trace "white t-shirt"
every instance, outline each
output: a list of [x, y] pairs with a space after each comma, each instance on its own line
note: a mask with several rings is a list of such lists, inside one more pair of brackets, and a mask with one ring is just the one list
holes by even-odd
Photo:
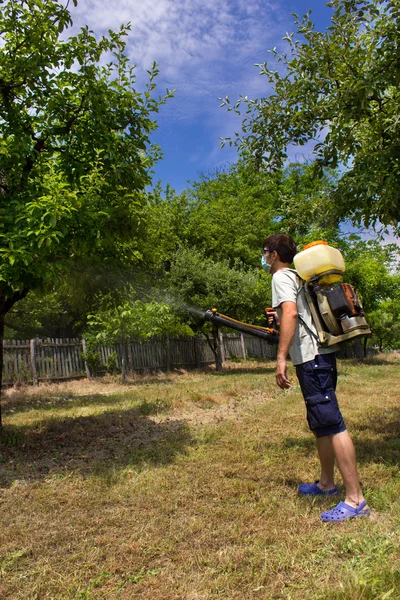
[[281, 305], [283, 302], [290, 301], [296, 304], [299, 316], [303, 319], [307, 326], [299, 319], [298, 320], [295, 332], [289, 352], [290, 358], [295, 366], [314, 359], [317, 354], [323, 354], [335, 352], [338, 348], [335, 346], [324, 348], [319, 346], [317, 340], [310, 332], [310, 330], [317, 336], [316, 329], [314, 325], [306, 298], [302, 280], [294, 270], [289, 268], [284, 268], [273, 274], [272, 283], [272, 305], [277, 311], [280, 319], [281, 317]]

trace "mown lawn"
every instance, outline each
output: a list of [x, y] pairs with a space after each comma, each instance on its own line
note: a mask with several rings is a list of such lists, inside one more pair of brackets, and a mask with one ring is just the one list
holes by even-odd
[[372, 511], [372, 517], [339, 524], [321, 524], [318, 514], [336, 502], [331, 498], [305, 499], [295, 493], [299, 483], [317, 478], [317, 461], [314, 443], [305, 423], [303, 402], [298, 386], [284, 393], [274, 386], [274, 363], [246, 363], [231, 365], [222, 373], [178, 372], [137, 378], [124, 387], [112, 380], [51, 385], [8, 391], [3, 401], [5, 427], [0, 466], [0, 598], [32, 600], [146, 599], [150, 600], [389, 599], [400, 599], [400, 358], [394, 355], [389, 359], [379, 358], [363, 363], [341, 361], [338, 394], [347, 424], [355, 442], [364, 490]]

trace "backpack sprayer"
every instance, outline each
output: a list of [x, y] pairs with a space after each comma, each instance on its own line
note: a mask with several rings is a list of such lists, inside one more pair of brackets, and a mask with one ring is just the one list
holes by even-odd
[[327, 347], [354, 338], [371, 334], [368, 324], [364, 316], [362, 304], [353, 287], [349, 284], [341, 282], [345, 267], [344, 260], [339, 250], [331, 247], [325, 241], [317, 241], [305, 246], [303, 250], [294, 256], [294, 264], [299, 277], [304, 280], [303, 284], [306, 298], [317, 333], [319, 345]]
[[[325, 348], [357, 337], [372, 334], [364, 315], [362, 304], [353, 287], [349, 284], [341, 282], [345, 267], [344, 260], [340, 251], [330, 246], [325, 241], [316, 241], [305, 246], [303, 250], [294, 256], [294, 265], [299, 276], [303, 281], [302, 285], [316, 331], [319, 344]], [[271, 318], [273, 327], [269, 328], [248, 324], [218, 313], [216, 308], [204, 312], [203, 318], [212, 323], [256, 336], [276, 345], [279, 341], [279, 333], [275, 319]], [[267, 318], [273, 309], [265, 308]], [[315, 336], [314, 332], [310, 330], [310, 334]]]

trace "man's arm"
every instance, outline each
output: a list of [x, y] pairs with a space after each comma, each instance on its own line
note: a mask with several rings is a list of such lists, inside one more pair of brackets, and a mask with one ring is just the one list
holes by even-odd
[[287, 357], [289, 350], [296, 328], [298, 316], [297, 307], [295, 302], [287, 301], [281, 304], [281, 316], [278, 351], [277, 357], [276, 378], [276, 382], [279, 387], [283, 389], [290, 388], [291, 384], [287, 377]]

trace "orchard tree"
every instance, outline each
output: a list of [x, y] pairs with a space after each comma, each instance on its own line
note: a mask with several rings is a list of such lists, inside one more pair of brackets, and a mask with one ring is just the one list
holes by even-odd
[[187, 324], [181, 322], [173, 307], [170, 303], [156, 300], [144, 301], [135, 298], [133, 293], [133, 297], [124, 299], [121, 303], [116, 303], [112, 297], [104, 297], [102, 304], [96, 313], [88, 316], [88, 326], [87, 333], [91, 344], [113, 344], [119, 342], [126, 342], [132, 339], [142, 341], [152, 338], [170, 334], [177, 335], [192, 336], [193, 332]]
[[144, 199], [143, 189], [150, 183], [149, 171], [159, 155], [158, 149], [151, 147], [149, 138], [156, 125], [153, 115], [172, 93], [158, 99], [153, 97], [157, 67], [153, 64], [145, 92], [136, 92], [134, 68], [124, 53], [129, 24], [99, 39], [85, 26], [77, 36], [66, 38], [65, 31], [72, 23], [70, 12], [56, 0], [0, 0], [0, 343], [3, 337], [4, 315], [32, 289], [60, 280], [71, 266], [101, 263], [102, 267], [131, 264], [140, 258], [141, 217]]
[[400, 248], [393, 243], [382, 247], [377, 240], [363, 240], [357, 236], [348, 242], [342, 241], [342, 248], [346, 265], [345, 279], [353, 285], [362, 298], [364, 308], [368, 313], [380, 309], [381, 304], [388, 300], [399, 297], [400, 283]]
[[345, 280], [354, 286], [361, 298], [366, 315], [366, 318], [372, 332], [372, 336], [364, 339], [364, 353], [366, 354], [367, 343], [377, 344], [380, 350], [400, 348], [400, 248], [393, 243], [382, 247], [377, 240], [365, 241], [354, 235], [354, 239], [346, 241], [343, 240], [338, 244], [344, 254], [346, 266]]
[[378, 345], [380, 353], [386, 350], [400, 350], [400, 296], [396, 299], [385, 300], [378, 309], [368, 314], [368, 319], [372, 332], [372, 341]]
[[185, 192], [189, 201], [187, 215], [186, 238], [188, 245], [200, 249], [204, 255], [218, 261], [227, 259], [232, 265], [238, 260], [248, 265], [258, 263], [262, 245], [266, 231], [276, 231], [277, 224], [272, 221], [276, 214], [275, 203], [277, 195], [279, 176], [266, 176], [262, 173], [258, 173], [240, 161], [225, 172], [218, 172], [211, 176], [203, 176]]
[[285, 36], [289, 51], [280, 54], [275, 48], [271, 51], [272, 63], [257, 65], [273, 90], [268, 96], [253, 100], [242, 96], [233, 106], [227, 96], [221, 104], [243, 116], [242, 133], [236, 135], [234, 142], [229, 138], [222, 143], [235, 143], [241, 151], [246, 151], [257, 164], [273, 170], [280, 169], [285, 162], [289, 145], [312, 145], [315, 159], [315, 173], [321, 175], [327, 167], [332, 168], [343, 167], [343, 173], [338, 182], [333, 196], [339, 218], [351, 218], [355, 224], [363, 223], [367, 226], [381, 224], [397, 228], [400, 217], [400, 73], [399, 51], [400, 41], [400, 6], [398, 1], [376, 0], [333, 0], [327, 4], [333, 11], [330, 25], [325, 32], [317, 31], [309, 13], [301, 19], [295, 14], [296, 32]]
[[314, 164], [307, 164], [293, 163], [284, 169], [280, 178], [275, 198], [275, 214], [272, 221], [279, 224], [279, 232], [287, 232], [297, 240], [300, 246], [317, 239], [336, 239], [339, 233], [340, 220], [338, 218], [330, 196], [335, 186], [337, 179], [337, 172], [328, 169], [321, 177], [316, 178], [314, 174]]
[[327, 229], [338, 229], [338, 221], [333, 210], [329, 195], [335, 181], [335, 173], [330, 173], [320, 179], [313, 177], [313, 165], [290, 164], [284, 171], [273, 174], [258, 171], [242, 160], [227, 169], [204, 175], [177, 197], [168, 187], [162, 196], [159, 187], [149, 197], [149, 203], [146, 209], [147, 233], [145, 247], [149, 248], [148, 255], [158, 261], [161, 254], [164, 261], [168, 261], [181, 244], [201, 250], [204, 255], [217, 261], [228, 260], [231, 266], [238, 260], [248, 267], [254, 267], [259, 265], [262, 242], [268, 235], [284, 230], [296, 237], [301, 238], [307, 235], [324, 237]]
[[112, 292], [114, 303], [122, 302], [126, 297], [133, 282], [138, 286], [138, 269], [128, 272], [109, 265], [102, 266], [97, 264], [92, 267], [85, 266], [76, 269], [75, 265], [58, 280], [54, 281], [52, 286], [47, 285], [44, 289], [38, 288], [33, 290], [24, 298], [15, 304], [7, 314], [5, 318], [5, 337], [9, 339], [25, 339], [37, 337], [52, 338], [70, 338], [82, 336], [86, 328], [88, 315], [96, 312], [103, 304], [103, 298]]
[[189, 207], [189, 202], [186, 192], [178, 195], [168, 184], [164, 190], [159, 182], [147, 193], [147, 200], [144, 212], [144, 219], [146, 230], [146, 234], [142, 245], [143, 261], [149, 273], [159, 272], [160, 266], [169, 264], [172, 256], [187, 238], [187, 223]]
[[240, 320], [256, 323], [263, 319], [263, 310], [271, 301], [270, 278], [259, 268], [249, 268], [237, 259], [232, 266], [228, 259], [216, 260], [206, 256], [201, 250], [183, 247], [174, 255], [170, 271], [166, 274], [166, 282], [171, 298], [183, 307], [187, 305], [189, 309], [195, 307], [205, 310], [215, 307], [218, 311]]
[[[249, 269], [238, 259], [232, 264], [228, 258], [221, 260], [215, 260], [207, 256], [200, 250], [182, 247], [178, 250], [173, 258], [170, 270], [167, 274], [166, 281], [171, 298], [181, 310], [183, 316], [195, 331], [200, 331], [206, 338], [215, 356], [217, 370], [221, 369], [221, 351], [217, 328], [202, 320], [202, 315], [207, 309], [217, 308], [218, 312], [226, 314], [233, 318], [252, 323], [266, 325], [264, 318], [264, 309], [271, 304], [271, 291], [270, 278], [260, 269]], [[213, 342], [209, 334], [212, 328]]]

